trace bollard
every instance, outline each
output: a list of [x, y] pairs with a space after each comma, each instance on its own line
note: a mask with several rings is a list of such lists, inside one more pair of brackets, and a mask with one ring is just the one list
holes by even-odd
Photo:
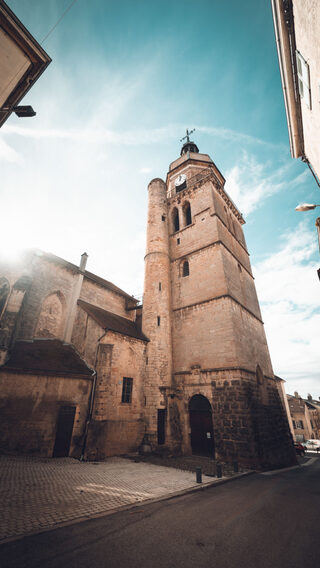
[[200, 467], [196, 467], [196, 482], [198, 483], [202, 483], [202, 471]]
[[237, 473], [239, 472], [238, 462], [236, 461], [234, 461], [233, 464], [234, 472]]
[[216, 464], [216, 474], [217, 478], [221, 478], [222, 476], [222, 465], [220, 464]]

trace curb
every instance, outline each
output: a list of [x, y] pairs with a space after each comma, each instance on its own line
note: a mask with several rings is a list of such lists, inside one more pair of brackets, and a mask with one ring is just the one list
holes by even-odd
[[5, 544], [33, 536], [39, 535], [43, 533], [74, 525], [87, 521], [104, 517], [121, 512], [140, 508], [143, 506], [163, 501], [167, 501], [175, 498], [205, 490], [213, 487], [222, 485], [253, 474], [258, 473], [255, 471], [250, 471], [248, 472], [240, 473], [227, 478], [216, 479], [202, 484], [168, 494], [134, 503], [117, 507], [106, 511], [82, 517], [59, 523], [49, 527], [44, 527], [34, 531], [6, 538], [0, 541], [0, 547]]
[[270, 470], [265, 472], [261, 472], [261, 475], [275, 475], [275, 474], [284, 472], [312, 465], [318, 459], [315, 457], [311, 458], [309, 458], [306, 462], [297, 465], [279, 469], [275, 470]]

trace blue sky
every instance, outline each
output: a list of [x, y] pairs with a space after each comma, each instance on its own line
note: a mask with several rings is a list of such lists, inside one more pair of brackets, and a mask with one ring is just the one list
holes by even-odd
[[[317, 240], [314, 224], [317, 213], [295, 213], [294, 208], [300, 202], [319, 202], [319, 191], [303, 162], [291, 160], [270, 6], [266, 0], [192, 0], [150, 1], [140, 0], [77, 0], [42, 45], [53, 61], [23, 101], [36, 109], [38, 115], [32, 119], [10, 118], [0, 132], [1, 201], [6, 214], [0, 228], [3, 253], [12, 255], [20, 246], [42, 248], [78, 264], [82, 251], [89, 254], [88, 268], [133, 294], [141, 294], [143, 290], [143, 264], [148, 182], [154, 177], [165, 177], [169, 163], [178, 157], [185, 128], [196, 128], [193, 138], [202, 152], [210, 155], [227, 180], [226, 188], [246, 219], [245, 231], [275, 373], [287, 380], [287, 391], [319, 396], [319, 364], [317, 336], [320, 325]], [[6, 0], [10, 7], [40, 43], [72, 2], [66, 0]]]

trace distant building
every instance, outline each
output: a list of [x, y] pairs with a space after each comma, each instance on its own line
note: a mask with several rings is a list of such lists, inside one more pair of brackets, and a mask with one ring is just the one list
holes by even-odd
[[287, 118], [290, 146], [292, 157], [301, 158], [309, 164], [320, 180], [320, 142], [319, 137], [320, 125], [320, 0], [271, 0], [282, 85]]
[[288, 403], [294, 431], [294, 438], [296, 442], [303, 442], [309, 439], [320, 439], [320, 401], [314, 400], [310, 394], [306, 400], [299, 396], [298, 392], [294, 392], [294, 396], [287, 394]]
[[166, 180], [153, 179], [148, 186], [149, 198], [143, 307], [132, 297], [111, 283], [87, 271], [85, 253], [78, 267], [51, 254], [31, 253], [17, 265], [0, 264], [0, 350], [2, 354], [0, 370], [0, 443], [4, 448], [48, 455], [70, 455], [96, 459], [136, 450], [205, 455], [255, 468], [275, 468], [295, 463], [295, 455], [278, 379], [274, 377], [249, 258], [242, 227], [244, 219], [224, 189], [225, 179], [209, 156], [201, 153], [188, 136], [179, 157], [171, 163]]
[[37, 80], [52, 60], [51, 59], [11, 10], [3, 0], [0, 0], [0, 128], [5, 122], [21, 100]]

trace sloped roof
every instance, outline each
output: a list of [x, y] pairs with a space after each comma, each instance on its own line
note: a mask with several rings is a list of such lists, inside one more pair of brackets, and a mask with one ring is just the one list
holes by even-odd
[[71, 344], [62, 341], [57, 339], [35, 339], [33, 340], [20, 340], [15, 343], [9, 359], [1, 369], [6, 369], [15, 370], [45, 374], [66, 375], [73, 375], [87, 377], [92, 377], [93, 371], [80, 356]]
[[290, 409], [294, 411], [295, 412], [303, 412], [304, 410], [304, 402], [302, 398], [287, 394], [287, 397]]
[[101, 277], [94, 274], [86, 270], [82, 272], [78, 266], [66, 260], [51, 253], [43, 252], [41, 250], [41, 257], [47, 260], [59, 265], [67, 268], [71, 270], [76, 273], [83, 273], [85, 278], [95, 282], [100, 285], [134, 302], [139, 303], [136, 299], [115, 285], [111, 282], [106, 280]]
[[123, 317], [103, 309], [88, 303], [82, 300], [78, 300], [78, 305], [84, 310], [100, 325], [102, 329], [108, 330], [125, 335], [144, 341], [149, 341], [149, 339], [144, 335], [135, 322]]

